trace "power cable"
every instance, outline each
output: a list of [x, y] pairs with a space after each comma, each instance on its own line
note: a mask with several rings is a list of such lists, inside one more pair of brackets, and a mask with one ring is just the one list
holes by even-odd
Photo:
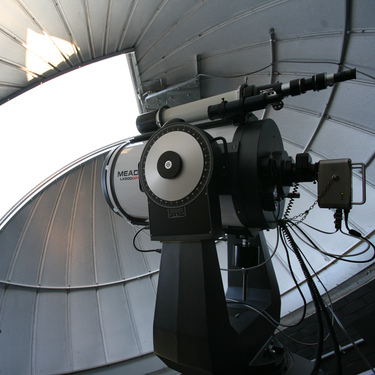
[[143, 227], [137, 231], [133, 237], [133, 246], [138, 252], [145, 253], [154, 252], [161, 253], [161, 249], [156, 249], [144, 250], [139, 248], [136, 244], [136, 239], [141, 232], [147, 229], [149, 229], [149, 226], [145, 226]]
[[321, 314], [323, 314], [329, 329], [332, 338], [334, 349], [336, 356], [336, 360], [337, 374], [342, 374], [341, 354], [340, 351], [336, 335], [330, 320], [328, 313], [321, 296], [316, 286], [314, 281], [309, 272], [306, 266], [300, 253], [299, 247], [295, 242], [285, 222], [284, 222], [281, 227], [282, 232], [284, 233], [285, 237], [292, 247], [303, 272], [310, 290], [311, 295], [314, 302], [315, 307], [318, 319], [319, 327], [319, 342], [316, 361], [311, 375], [318, 374], [320, 366], [323, 347], [323, 323]]
[[[295, 276], [293, 271], [291, 263], [289, 254], [287, 249], [284, 245], [285, 248], [287, 259], [288, 264], [291, 275], [298, 291], [303, 301], [303, 310], [301, 318], [297, 325], [301, 323], [304, 319], [306, 315], [307, 304], [306, 299], [303, 293]], [[279, 228], [279, 231], [281, 231], [281, 228]], [[280, 235], [281, 237], [281, 232]]]
[[[360, 239], [367, 243], [367, 247], [359, 253], [342, 255], [330, 253], [323, 250], [318, 247], [313, 241], [298, 225], [294, 225], [305, 237], [310, 243], [309, 245], [306, 241], [305, 241], [291, 228], [290, 228], [297, 236], [302, 241], [309, 246], [319, 252], [325, 255], [337, 259], [335, 260], [340, 260], [353, 263], [366, 263], [372, 261], [375, 257], [375, 253], [372, 258], [365, 260], [356, 261], [354, 260], [346, 259], [344, 258], [359, 256], [367, 252], [369, 248], [374, 245], [371, 242], [365, 238], [361, 236]], [[351, 236], [357, 238], [359, 237], [351, 235], [350, 234], [340, 231], [343, 235]]]
[[[318, 344], [315, 363], [311, 375], [315, 375], [319, 373], [320, 365], [323, 352], [323, 337], [324, 333], [323, 326], [323, 322], [322, 318], [321, 311], [316, 295], [313, 293], [312, 288], [310, 288], [309, 282], [307, 279], [310, 290], [311, 295], [315, 306], [316, 314], [318, 322]], [[287, 230], [285, 225], [284, 223], [284, 227], [281, 227], [280, 230], [285, 232], [285, 234]], [[283, 237], [281, 237], [281, 239], [283, 243], [285, 248], [287, 249], [287, 246]]]
[[[319, 344], [316, 342], [312, 342], [312, 343], [300, 341], [289, 335], [285, 332], [279, 328], [281, 326], [287, 328], [293, 328], [297, 325], [287, 325], [280, 322], [278, 322], [268, 313], [264, 310], [249, 304], [249, 303], [242, 301], [234, 300], [230, 299], [226, 299], [226, 302], [229, 303], [240, 304], [252, 310], [257, 313], [265, 319], [270, 323], [282, 334], [289, 339], [301, 345], [308, 346], [316, 346]], [[328, 335], [323, 339], [325, 340], [330, 336]]]

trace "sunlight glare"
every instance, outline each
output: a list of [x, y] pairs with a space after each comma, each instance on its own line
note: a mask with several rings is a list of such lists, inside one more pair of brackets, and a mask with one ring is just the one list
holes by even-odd
[[67, 41], [57, 37], [51, 37], [45, 33], [41, 34], [36, 32], [29, 28], [27, 29], [26, 57], [27, 79], [30, 80], [36, 77], [36, 75], [43, 75], [43, 73], [56, 67], [68, 57], [76, 53], [76, 49], [74, 45]]

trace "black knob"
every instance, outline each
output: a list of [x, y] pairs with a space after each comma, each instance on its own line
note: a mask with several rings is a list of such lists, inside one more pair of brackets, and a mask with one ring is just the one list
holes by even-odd
[[157, 163], [157, 169], [160, 176], [166, 179], [172, 179], [176, 177], [177, 177], [181, 170], [182, 166], [182, 160], [180, 156], [176, 152], [172, 151], [165, 151], [160, 157]]

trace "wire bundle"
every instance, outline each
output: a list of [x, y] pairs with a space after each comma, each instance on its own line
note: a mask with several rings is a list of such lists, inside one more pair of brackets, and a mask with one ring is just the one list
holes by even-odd
[[[221, 269], [227, 271], [237, 271], [250, 270], [254, 268], [262, 266], [267, 262], [275, 255], [280, 241], [285, 249], [288, 263], [291, 275], [303, 301], [303, 310], [301, 318], [296, 324], [290, 325], [285, 325], [277, 322], [263, 310], [255, 306], [250, 306], [248, 302], [235, 301], [229, 300], [228, 303], [238, 302], [257, 312], [266, 319], [278, 328], [278, 325], [288, 327], [294, 327], [302, 323], [305, 317], [306, 311], [306, 299], [295, 276], [290, 258], [289, 252], [293, 253], [296, 257], [306, 279], [315, 308], [318, 325], [318, 342], [313, 344], [309, 343], [299, 342], [280, 330], [285, 335], [301, 344], [308, 345], [317, 345], [316, 359], [311, 375], [315, 375], [319, 373], [321, 362], [324, 341], [330, 336], [332, 340], [336, 359], [337, 374], [342, 374], [341, 354], [339, 345], [333, 325], [335, 321], [351, 342], [368, 367], [375, 373], [374, 369], [350, 337], [345, 329], [334, 313], [331, 300], [327, 289], [322, 282], [312, 266], [297, 244], [293, 236], [295, 236], [307, 245], [317, 251], [336, 260], [354, 263], [367, 263], [372, 262], [375, 258], [375, 246], [366, 238], [362, 236], [359, 232], [349, 228], [348, 223], [349, 211], [336, 210], [334, 214], [334, 219], [335, 231], [329, 232], [318, 229], [303, 222], [310, 212], [316, 206], [317, 200], [305, 211], [289, 219], [294, 199], [291, 199], [285, 210], [285, 214], [282, 220], [278, 221], [277, 243], [269, 258], [264, 262], [254, 267], [243, 269]], [[301, 227], [301, 223], [312, 229], [327, 235], [332, 235], [339, 232], [344, 235], [354, 237], [367, 244], [366, 248], [354, 254], [334, 254], [320, 249]], [[314, 281], [309, 269], [323, 287], [330, 302], [330, 305], [324, 301]], [[372, 256], [368, 259], [363, 260], [352, 259], [367, 252], [372, 247], [374, 251]], [[324, 332], [325, 324], [328, 328], [329, 333], [324, 337]], [[342, 231], [342, 224], [343, 218], [347, 232]], [[297, 193], [298, 185], [294, 185], [293, 193]]]
[[342, 368], [340, 351], [336, 335], [327, 310], [322, 298], [310, 273], [304, 261], [299, 248], [295, 242], [285, 222], [280, 228], [283, 235], [281, 238], [286, 250], [288, 246], [285, 241], [287, 240], [298, 260], [307, 282], [315, 307], [318, 323], [318, 346], [315, 364], [311, 375], [317, 375], [319, 371], [320, 367], [323, 350], [324, 331], [323, 318], [324, 317], [328, 326], [333, 342], [336, 359], [337, 373], [342, 375]]
[[[248, 301], [241, 301], [228, 299], [226, 303], [237, 303], [255, 311], [264, 318], [270, 322], [278, 329], [278, 326], [291, 327], [295, 327], [302, 323], [305, 317], [307, 304], [305, 297], [294, 274], [289, 252], [292, 252], [296, 257], [304, 275], [315, 307], [318, 324], [318, 343], [306, 343], [295, 340], [279, 329], [285, 335], [301, 344], [308, 345], [317, 345], [316, 357], [313, 370], [310, 375], [316, 375], [319, 373], [323, 351], [324, 341], [330, 336], [332, 341], [336, 358], [336, 367], [338, 375], [342, 374], [341, 354], [339, 345], [333, 325], [335, 321], [351, 342], [369, 368], [375, 373], [374, 369], [350, 337], [345, 329], [337, 317], [334, 313], [328, 291], [322, 282], [303, 252], [297, 244], [293, 236], [295, 236], [307, 245], [317, 251], [336, 260], [354, 263], [365, 263], [372, 262], [375, 258], [375, 248], [371, 242], [357, 231], [349, 228], [348, 223], [349, 219], [349, 211], [336, 210], [334, 214], [334, 219], [335, 231], [329, 232], [318, 229], [304, 222], [309, 213], [316, 206], [317, 200], [305, 211], [289, 219], [294, 199], [291, 199], [285, 210], [285, 214], [282, 220], [278, 220], [277, 239], [276, 244], [270, 256], [263, 262], [255, 266], [246, 268], [221, 268], [222, 271], [238, 272], [249, 271], [263, 266], [274, 257], [281, 241], [286, 252], [286, 255], [291, 275], [303, 301], [303, 311], [300, 320], [296, 323], [292, 325], [285, 325], [276, 321], [265, 311], [255, 306], [250, 305]], [[354, 254], [334, 254], [320, 249], [301, 227], [300, 223], [308, 227], [324, 234], [331, 235], [339, 232], [344, 235], [354, 237], [367, 244], [366, 248]], [[150, 227], [146, 226], [138, 230], [134, 236], [133, 241], [133, 245], [136, 250], [143, 253], [152, 252], [156, 252], [160, 253], [161, 249], [142, 250], [136, 244], [136, 240], [140, 233]], [[323, 299], [309, 270], [310, 269], [324, 289], [331, 304], [327, 304]], [[370, 259], [360, 260], [352, 259], [367, 252], [372, 247], [374, 252]], [[347, 232], [342, 231], [342, 221], [344, 221]], [[293, 193], [297, 193], [298, 185], [294, 185]], [[328, 333], [325, 337], [324, 327], [328, 327]], [[219, 240], [226, 241], [226, 237]]]
[[[346, 255], [337, 255], [320, 250], [313, 241], [298, 225], [304, 221], [308, 214], [316, 204], [317, 201], [303, 213], [289, 219], [289, 215], [293, 204], [293, 200], [291, 200], [286, 209], [284, 217], [279, 223], [279, 231], [282, 242], [286, 251], [289, 266], [293, 279], [304, 301], [304, 314], [306, 310], [306, 301], [299, 287], [292, 268], [288, 251], [289, 248], [295, 255], [305, 276], [315, 307], [319, 328], [318, 345], [315, 364], [311, 375], [316, 375], [319, 371], [324, 341], [323, 336], [324, 332], [323, 321], [322, 317], [324, 317], [329, 330], [329, 333], [332, 339], [336, 358], [336, 362], [337, 374], [342, 374], [341, 354], [340, 349], [333, 326], [334, 319], [337, 320], [341, 328], [343, 328], [333, 311], [325, 302], [320, 294], [312, 277], [306, 265], [305, 260], [308, 263], [329, 297], [328, 292], [311, 265], [295, 241], [291, 232], [294, 232], [302, 241], [306, 243], [302, 238], [298, 236], [294, 228], [301, 232], [307, 241], [307, 244], [324, 255], [332, 257], [338, 260], [355, 263], [365, 263], [370, 262], [375, 259], [375, 246], [358, 232], [349, 228], [348, 223], [349, 211], [345, 209], [345, 223], [348, 233], [342, 232], [342, 221], [343, 217], [341, 209], [337, 209], [334, 215], [335, 232], [325, 232], [308, 225], [311, 228], [326, 234], [333, 234], [339, 231], [343, 234], [362, 239], [368, 244], [367, 248], [359, 253]], [[370, 259], [364, 260], [359, 260], [345, 259], [348, 257], [359, 256], [366, 252], [371, 246], [374, 248], [374, 254]], [[332, 314], [332, 322], [329, 315], [329, 309]], [[293, 192], [297, 191], [298, 186], [295, 186]], [[372, 368], [370, 364], [366, 362], [369, 367]]]

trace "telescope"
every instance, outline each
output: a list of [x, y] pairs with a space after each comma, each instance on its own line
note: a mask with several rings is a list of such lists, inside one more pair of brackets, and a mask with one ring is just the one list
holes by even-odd
[[[103, 192], [110, 207], [130, 223], [149, 228], [152, 241], [162, 241], [160, 270], [154, 320], [154, 351], [168, 366], [184, 374], [296, 374], [319, 373], [312, 363], [287, 351], [273, 337], [275, 326], [247, 306], [255, 306], [276, 322], [280, 322], [280, 294], [263, 231], [276, 228], [282, 222], [286, 199], [298, 197], [290, 189], [295, 183], [318, 181], [318, 203], [321, 208], [334, 208], [348, 212], [354, 204], [363, 204], [365, 200], [365, 187], [364, 166], [347, 159], [324, 160], [314, 163], [308, 153], [297, 154], [294, 159], [285, 151], [278, 127], [272, 119], [259, 120], [253, 112], [271, 106], [276, 110], [282, 110], [284, 98], [322, 90], [337, 83], [355, 78], [357, 72], [353, 69], [333, 74], [322, 73], [316, 76], [262, 86], [243, 85], [234, 91], [171, 108], [164, 107], [152, 112], [142, 114], [136, 119], [140, 135], [129, 139], [109, 153], [103, 166], [102, 179]], [[228, 249], [228, 267], [239, 272], [228, 272], [228, 289], [224, 291], [216, 250], [216, 241], [226, 238]], [[363, 198], [361, 202], [352, 202], [352, 172], [359, 167], [363, 173]]]

